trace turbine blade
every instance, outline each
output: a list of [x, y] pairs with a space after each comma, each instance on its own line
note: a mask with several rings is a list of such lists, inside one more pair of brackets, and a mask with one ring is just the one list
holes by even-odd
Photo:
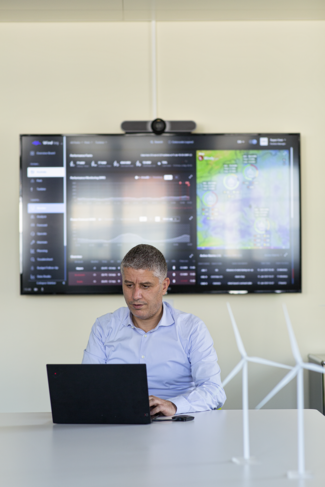
[[289, 316], [287, 309], [285, 304], [283, 304], [283, 308], [286, 322], [289, 334], [290, 341], [293, 355], [295, 359], [296, 363], [302, 364], [301, 363], [303, 362], [302, 359], [299, 349], [293, 330]]
[[310, 363], [304, 363], [302, 364], [303, 368], [313, 371], [325, 374], [325, 368], [320, 366], [316, 364]]
[[234, 332], [237, 345], [237, 346], [242, 357], [246, 357], [247, 355], [246, 351], [237, 327], [229, 302], [227, 302], [227, 306], [230, 317]]
[[255, 357], [247, 357], [247, 360], [251, 362], [258, 363], [275, 367], [287, 369], [292, 371], [293, 367], [288, 365], [277, 363], [263, 358]]
[[240, 371], [244, 364], [245, 360], [243, 359], [241, 359], [241, 360], [234, 368], [222, 383], [222, 387], [223, 387], [232, 380], [235, 375]]
[[261, 408], [275, 395], [286, 385], [294, 378], [298, 371], [299, 367], [297, 366], [296, 366], [282, 379], [266, 397], [257, 405], [255, 409], [259, 409]]

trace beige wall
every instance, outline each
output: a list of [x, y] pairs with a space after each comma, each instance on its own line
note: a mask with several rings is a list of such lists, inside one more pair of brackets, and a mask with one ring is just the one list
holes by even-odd
[[[302, 132], [303, 293], [298, 295], [196, 296], [173, 296], [175, 307], [197, 314], [205, 321], [215, 341], [223, 376], [228, 374], [239, 358], [226, 308], [227, 299], [232, 304], [248, 353], [291, 364], [293, 362], [281, 306], [286, 301], [292, 319], [302, 354], [325, 352], [325, 302], [323, 290], [324, 262], [322, 255], [325, 234], [323, 213], [325, 164], [324, 157], [325, 69], [324, 57], [325, 39], [325, 22], [237, 22], [199, 23], [160, 23], [157, 30], [158, 52], [158, 114], [165, 119], [194, 119], [198, 125], [198, 131], [215, 132], [244, 132], [255, 131]], [[1, 234], [0, 243], [1, 267], [0, 290], [0, 411], [49, 411], [49, 404], [45, 368], [46, 363], [80, 363], [92, 323], [96, 317], [123, 304], [122, 297], [88, 296], [83, 297], [69, 296], [31, 297], [19, 295], [18, 218], [19, 171], [19, 133], [117, 133], [123, 119], [151, 119], [150, 25], [145, 23], [69, 24], [4, 24], [0, 25], [0, 151], [1, 184], [0, 201]], [[272, 388], [284, 372], [252, 365], [249, 374], [252, 408]], [[271, 407], [295, 407], [295, 385], [291, 384], [270, 403]], [[241, 395], [240, 380], [235, 379], [226, 389], [229, 409], [240, 407]]]

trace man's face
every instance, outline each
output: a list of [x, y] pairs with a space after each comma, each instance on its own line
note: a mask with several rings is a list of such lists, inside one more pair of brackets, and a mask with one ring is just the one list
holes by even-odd
[[159, 278], [154, 275], [152, 271], [144, 269], [140, 269], [124, 268], [123, 275], [123, 292], [125, 300], [131, 312], [135, 318], [142, 320], [150, 320], [151, 318], [158, 317], [161, 312], [162, 306], [162, 297], [166, 292], [170, 281], [167, 277], [160, 283]]

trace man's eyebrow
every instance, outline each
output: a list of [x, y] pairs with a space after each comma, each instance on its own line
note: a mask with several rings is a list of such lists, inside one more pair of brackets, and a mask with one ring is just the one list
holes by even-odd
[[[144, 282], [140, 282], [141, 285], [152, 285], [152, 282], [151, 281], [148, 281]], [[135, 282], [131, 281], [130, 281], [126, 279], [125, 278], [123, 282], [126, 283], [134, 284], [133, 283]]]

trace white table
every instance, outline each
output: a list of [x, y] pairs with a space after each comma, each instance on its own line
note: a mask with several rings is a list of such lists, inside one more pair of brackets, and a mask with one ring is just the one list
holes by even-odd
[[325, 486], [325, 458], [323, 448], [325, 437], [325, 417], [313, 410], [305, 410], [306, 468], [314, 473], [313, 479], [302, 481], [286, 479], [286, 471], [297, 469], [297, 414], [295, 410], [251, 410], [250, 416], [251, 454], [256, 457], [258, 464], [240, 467], [230, 461], [233, 456], [242, 457], [242, 411], [216, 411], [196, 414], [193, 422], [163, 422], [146, 425], [53, 425], [50, 413], [0, 414], [0, 487], [174, 487], [192, 486], [203, 487], [251, 486], [266, 487]]

